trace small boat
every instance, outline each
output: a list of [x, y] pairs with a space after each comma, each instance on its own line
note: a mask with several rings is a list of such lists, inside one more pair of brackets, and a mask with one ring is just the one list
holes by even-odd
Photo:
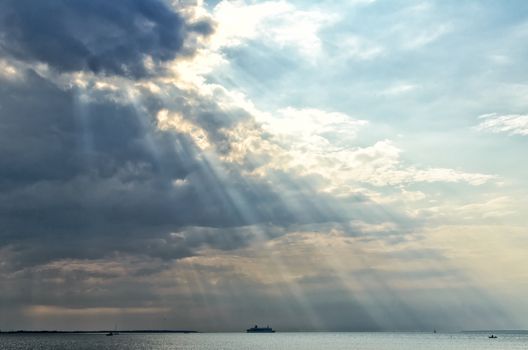
[[496, 339], [498, 337], [496, 336], [492, 334], [492, 336], [491, 334], [488, 338], [492, 339]]
[[270, 327], [269, 326], [265, 327], [258, 327], [256, 324], [255, 326], [246, 330], [247, 333], [275, 333], [275, 331]]
[[117, 325], [116, 323], [113, 331], [108, 331], [110, 332], [106, 333], [106, 336], [113, 336], [119, 334], [119, 332], [117, 330]]

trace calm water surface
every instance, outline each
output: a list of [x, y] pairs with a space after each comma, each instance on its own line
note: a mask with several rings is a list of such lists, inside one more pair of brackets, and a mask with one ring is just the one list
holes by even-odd
[[384, 349], [397, 350], [472, 349], [484, 350], [489, 349], [528, 349], [528, 334], [501, 334], [498, 339], [488, 339], [486, 334], [435, 334], [413, 333], [287, 333], [265, 334], [226, 333], [222, 334], [207, 334], [121, 334], [110, 338], [100, 334], [25, 335], [0, 335], [0, 350], [13, 349], [32, 349], [39, 350], [58, 349], [98, 349], [102, 350], [113, 349], [129, 349], [133, 350], [162, 349], [206, 350], [221, 349], [229, 350], [248, 349], [301, 349], [305, 350], [320, 349], [348, 349], [367, 350]]

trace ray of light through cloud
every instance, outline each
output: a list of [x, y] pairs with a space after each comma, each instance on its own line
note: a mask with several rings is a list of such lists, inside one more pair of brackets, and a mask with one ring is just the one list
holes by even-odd
[[[526, 36], [526, 21], [513, 4], [443, 2], [321, 1], [126, 1], [120, 5], [86, 1], [33, 4], [8, 0], [0, 6], [0, 276], [5, 283], [0, 296], [0, 328], [32, 328], [93, 329], [118, 322], [124, 328], [192, 328], [205, 331], [239, 331], [255, 323], [269, 323], [282, 330], [452, 330], [526, 327], [528, 304], [521, 299], [528, 290], [523, 269], [526, 222], [524, 216], [528, 167], [522, 162], [528, 132], [523, 80], [526, 52], [517, 43]], [[57, 13], [57, 20], [32, 21], [33, 9], [45, 14]]]

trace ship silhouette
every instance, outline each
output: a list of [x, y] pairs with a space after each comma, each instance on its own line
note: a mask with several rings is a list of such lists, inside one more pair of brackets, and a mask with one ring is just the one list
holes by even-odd
[[256, 324], [255, 326], [246, 330], [247, 333], [275, 333], [275, 331], [270, 327], [269, 326], [265, 327], [258, 327]]

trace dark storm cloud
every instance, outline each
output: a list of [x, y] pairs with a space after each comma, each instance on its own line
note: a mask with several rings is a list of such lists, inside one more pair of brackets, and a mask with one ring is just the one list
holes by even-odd
[[[349, 225], [324, 224], [330, 221], [341, 221], [353, 218], [355, 211], [371, 204], [366, 197], [354, 196], [343, 202], [311, 190], [310, 181], [278, 171], [269, 179], [242, 178], [238, 165], [223, 164], [224, 173], [195, 147], [186, 134], [156, 129], [156, 112], [167, 106], [155, 97], [144, 96], [145, 109], [137, 109], [129, 103], [94, 92], [91, 100], [83, 100], [81, 91], [61, 88], [29, 70], [23, 81], [0, 83], [0, 115], [2, 119], [0, 157], [0, 253], [4, 260], [0, 272], [4, 282], [0, 303], [20, 307], [43, 305], [71, 308], [114, 307], [118, 308], [159, 306], [171, 310], [170, 314], [187, 315], [184, 326], [212, 330], [238, 330], [258, 320], [274, 320], [274, 326], [282, 330], [322, 330], [381, 329], [358, 302], [334, 277], [322, 283], [335, 289], [305, 293], [301, 298], [292, 294], [290, 286], [278, 285], [279, 297], [266, 291], [269, 286], [248, 282], [246, 277], [225, 275], [219, 266], [208, 267], [195, 274], [212, 274], [220, 280], [214, 285], [207, 285], [207, 280], [189, 278], [193, 294], [159, 294], [166, 285], [177, 290], [179, 281], [155, 279], [159, 273], [171, 268], [173, 260], [195, 255], [204, 247], [229, 250], [245, 246], [257, 238], [273, 238], [301, 228], [304, 223], [324, 234], [335, 227], [352, 235], [360, 234]], [[211, 141], [228, 149], [230, 143], [219, 130], [232, 127], [251, 118], [242, 111], [223, 112], [214, 102], [202, 100], [183, 91], [171, 90], [173, 105], [169, 106], [207, 131]], [[90, 264], [97, 264], [97, 258], [122, 263], [127, 269], [90, 270]], [[71, 268], [69, 259], [79, 259], [83, 269]], [[212, 305], [205, 316], [199, 313], [208, 302]], [[236, 319], [221, 319], [224, 314], [238, 315]], [[301, 287], [310, 287], [309, 281], [298, 281]], [[342, 206], [351, 212], [345, 213], [336, 209]], [[137, 327], [148, 318], [140, 316]], [[59, 261], [59, 266], [45, 264]], [[318, 319], [309, 318], [315, 312]]]
[[[274, 237], [284, 234], [290, 225], [344, 220], [347, 216], [341, 211], [327, 209], [325, 195], [314, 196], [309, 185], [284, 173], [276, 172], [271, 181], [243, 177], [243, 168], [252, 164], [219, 164], [199, 150], [188, 135], [174, 131], [161, 131], [157, 128], [156, 113], [163, 108], [174, 110], [204, 130], [218, 154], [228, 154], [233, 146], [224, 132], [243, 122], [251, 122], [252, 117], [242, 109], [225, 111], [213, 100], [200, 98], [189, 92], [171, 88], [169, 101], [164, 101], [143, 91], [141, 108], [129, 101], [121, 102], [96, 89], [64, 88], [30, 70], [22, 72], [21, 65], [16, 65], [24, 78], [17, 81], [1, 81], [0, 89], [0, 247], [7, 247], [10, 256], [9, 269], [15, 270], [63, 259], [99, 259], [118, 252], [168, 260], [191, 256], [204, 246], [227, 250], [243, 247], [257, 237]], [[206, 21], [190, 22], [164, 1], [118, 0], [55, 0], [47, 1], [7, 0], [0, 3], [0, 56], [20, 62], [45, 63], [58, 72], [86, 71], [137, 78], [149, 74], [144, 60], [149, 59], [155, 65], [182, 55], [192, 54], [194, 36], [211, 34], [212, 24]], [[283, 188], [280, 192], [274, 189], [280, 183]], [[260, 132], [262, 139], [270, 136]], [[251, 162], [266, 162], [254, 158]]]
[[209, 35], [212, 31], [212, 24], [206, 21], [189, 23], [162, 0], [120, 0], [116, 1], [98, 0], [58, 0], [42, 1], [20, 0], [5, 0], [0, 3], [0, 52], [24, 61], [46, 63], [59, 72], [68, 72], [85, 70], [100, 73], [140, 77], [149, 73], [144, 61], [148, 57], [155, 64], [173, 59], [178, 55], [191, 54], [192, 48], [184, 46], [186, 38], [192, 35]]
[[[311, 198], [294, 186], [286, 202], [266, 180], [243, 177], [236, 165], [219, 165], [205, 157], [185, 134], [157, 129], [155, 115], [164, 104], [153, 97], [145, 96], [145, 108], [136, 108], [132, 103], [122, 102], [95, 91], [91, 99], [83, 98], [83, 93], [75, 88], [62, 88], [29, 69], [19, 81], [3, 81], [0, 85], [0, 114], [2, 122], [0, 133], [0, 246], [8, 247], [16, 257], [13, 269], [67, 258], [96, 259], [116, 252], [170, 259], [176, 259], [196, 254], [196, 250], [204, 246], [227, 250], [243, 247], [257, 237], [275, 237], [285, 233], [280, 227], [296, 224], [344, 219], [344, 214], [324, 212], [316, 202], [326, 198]], [[234, 112], [230, 117], [213, 103], [196, 99], [175, 90], [173, 92], [183, 114], [203, 127], [215, 142], [229, 144], [216, 130], [249, 117]], [[282, 173], [280, 181], [296, 182]], [[262, 225], [256, 231], [251, 225]]]
[[267, 179], [244, 176], [247, 169], [270, 160], [252, 157], [241, 164], [225, 163], [199, 149], [188, 133], [158, 129], [156, 115], [162, 109], [173, 110], [204, 131], [217, 154], [226, 156], [233, 149], [232, 141], [226, 131], [246, 122], [246, 130], [254, 132], [263, 140], [270, 138], [244, 109], [231, 108], [225, 111], [214, 99], [201, 97], [193, 92], [180, 90], [172, 85], [163, 87], [168, 100], [144, 91], [132, 102], [125, 91], [99, 90], [89, 82], [86, 88], [61, 86], [30, 69], [24, 71], [20, 62], [44, 62], [59, 72], [88, 71], [110, 75], [122, 75], [136, 78], [146, 75], [145, 58], [150, 58], [155, 64], [192, 52], [185, 40], [195, 35], [208, 35], [212, 25], [206, 21], [190, 23], [161, 0], [144, 1], [134, 0], [108, 1], [104, 0], [48, 1], [7, 0], [0, 3], [0, 57], [14, 62], [20, 74], [17, 80], [0, 80], [0, 248], [7, 247], [11, 255], [10, 268], [14, 270], [63, 259], [99, 259], [117, 252], [169, 260], [195, 255], [204, 246], [227, 250], [243, 247], [257, 237], [271, 238], [285, 234], [291, 226], [347, 220], [353, 217], [355, 208], [369, 204], [367, 199], [337, 199], [327, 194], [316, 193], [310, 179], [302, 178], [277, 170]]

